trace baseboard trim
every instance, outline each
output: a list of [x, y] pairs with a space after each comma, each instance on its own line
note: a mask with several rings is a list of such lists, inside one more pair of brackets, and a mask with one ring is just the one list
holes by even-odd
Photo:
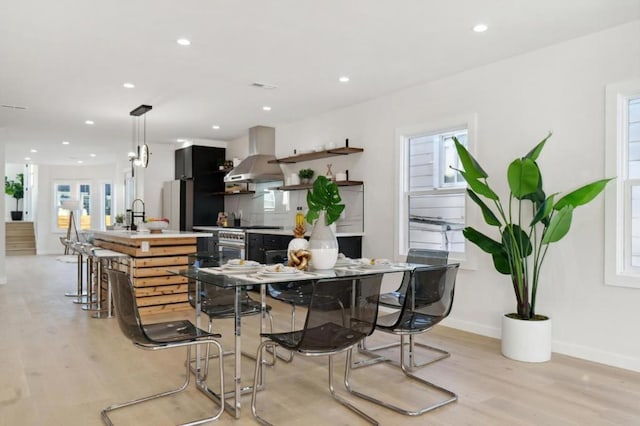
[[[605, 351], [590, 347], [570, 343], [561, 341], [552, 340], [552, 352], [569, 356], [593, 362], [604, 364], [608, 366], [620, 368], [636, 372], [640, 372], [640, 358], [632, 357]], [[458, 320], [450, 317], [441, 322], [445, 326], [480, 335], [500, 339], [501, 337], [501, 328], [490, 327], [471, 322]]]

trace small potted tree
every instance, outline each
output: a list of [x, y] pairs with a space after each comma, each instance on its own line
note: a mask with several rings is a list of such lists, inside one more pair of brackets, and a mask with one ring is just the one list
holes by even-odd
[[18, 221], [23, 219], [23, 212], [19, 208], [19, 202], [24, 196], [24, 177], [23, 173], [18, 173], [15, 180], [9, 180], [5, 175], [5, 193], [10, 196], [16, 199], [16, 210], [11, 212], [11, 217], [13, 221]]
[[551, 321], [549, 317], [538, 313], [536, 302], [541, 269], [550, 245], [562, 239], [570, 230], [574, 209], [591, 201], [600, 193], [611, 179], [602, 179], [585, 185], [560, 197], [557, 192], [547, 195], [543, 189], [543, 181], [541, 172], [536, 161], [551, 133], [523, 157], [513, 160], [507, 170], [509, 196], [504, 202], [489, 185], [488, 175], [462, 144], [454, 138], [457, 151], [464, 170], [459, 170], [469, 185], [468, 196], [480, 207], [485, 223], [494, 228], [495, 239], [471, 227], [466, 227], [463, 231], [464, 237], [490, 255], [497, 272], [510, 276], [516, 300], [516, 312], [505, 314], [502, 319], [502, 352], [506, 357], [522, 361], [535, 362], [547, 361], [551, 355]]

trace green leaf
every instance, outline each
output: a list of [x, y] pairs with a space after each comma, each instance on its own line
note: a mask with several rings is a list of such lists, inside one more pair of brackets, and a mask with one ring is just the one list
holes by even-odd
[[546, 199], [541, 203], [540, 203], [536, 212], [529, 226], [532, 227], [538, 223], [542, 221], [545, 225], [549, 225], [544, 219], [548, 218], [550, 214], [553, 210], [553, 199], [557, 193], [554, 193]]
[[509, 166], [507, 174], [508, 181], [511, 193], [518, 199], [523, 199], [526, 195], [534, 194], [538, 191], [541, 177], [539, 169], [535, 161], [528, 158], [514, 160]]
[[502, 244], [494, 240], [482, 233], [471, 227], [466, 227], [463, 231], [464, 237], [484, 251], [490, 254], [499, 254], [505, 252]]
[[523, 259], [532, 254], [533, 247], [529, 238], [528, 234], [517, 225], [510, 224], [502, 231], [502, 244], [505, 250], [510, 253], [512, 258], [521, 258]]
[[554, 206], [554, 210], [560, 210], [569, 205], [575, 208], [576, 207], [586, 204], [595, 198], [605, 188], [607, 183], [614, 178], [607, 178], [590, 183], [575, 190], [561, 198]]
[[534, 161], [536, 161], [548, 139], [553, 135], [550, 131], [547, 136], [532, 149], [525, 157], [530, 159]]
[[570, 228], [572, 220], [572, 215], [574, 208], [568, 204], [557, 213], [557, 214], [553, 216], [541, 242], [543, 244], [549, 244], [561, 240], [568, 232]]
[[487, 178], [488, 176], [486, 172], [482, 168], [478, 162], [475, 159], [468, 151], [465, 146], [460, 143], [456, 137], [453, 137], [458, 156], [463, 166], [465, 172], [470, 179]]
[[507, 254], [503, 251], [502, 253], [498, 254], [492, 254], [492, 257], [495, 269], [501, 274], [510, 275], [511, 273], [511, 269], [508, 258]]
[[488, 198], [492, 200], [499, 200], [498, 196], [488, 185], [484, 183], [479, 180], [470, 178], [466, 173], [466, 172], [458, 170], [466, 180], [468, 185], [472, 188], [473, 191]]
[[493, 226], [499, 226], [502, 224], [499, 220], [488, 206], [471, 190], [467, 189], [467, 193], [474, 202], [479, 205], [482, 211], [483, 216], [486, 223]]
[[319, 217], [319, 212], [322, 210], [326, 211], [326, 221], [328, 225], [336, 221], [340, 216], [345, 207], [340, 196], [337, 184], [328, 179], [324, 176], [318, 176], [314, 182], [311, 190], [307, 191], [307, 204], [309, 209], [306, 218], [307, 222], [311, 224]]

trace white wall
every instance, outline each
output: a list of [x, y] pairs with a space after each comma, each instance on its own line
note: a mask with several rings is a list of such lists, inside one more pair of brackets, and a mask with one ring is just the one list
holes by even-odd
[[[278, 127], [276, 156], [289, 156], [294, 149], [309, 148], [332, 141], [341, 145], [348, 136], [351, 145], [366, 148], [363, 154], [286, 166], [286, 172], [309, 166], [320, 171], [329, 161], [336, 172], [348, 167], [351, 178], [365, 180], [365, 234], [363, 249], [365, 256], [390, 257], [394, 256], [394, 209], [391, 205], [397, 190], [395, 186], [396, 129], [437, 121], [441, 117], [476, 113], [478, 118], [477, 157], [492, 178], [491, 183], [506, 193], [505, 177], [507, 164], [517, 156], [522, 156], [551, 130], [555, 133], [539, 159], [548, 192], [565, 191], [604, 176], [604, 85], [640, 76], [640, 43], [629, 42], [640, 39], [640, 20], [629, 24], [455, 75], [432, 83], [410, 88], [369, 102]], [[572, 234], [551, 248], [545, 264], [538, 300], [539, 312], [553, 317], [553, 351], [640, 371], [640, 343], [635, 312], [640, 304], [640, 290], [605, 286], [603, 280], [604, 197], [575, 212]], [[496, 273], [489, 258], [478, 253], [478, 270], [462, 270], [458, 276], [455, 305], [447, 325], [499, 338], [501, 314], [515, 310], [515, 300], [508, 277]], [[467, 215], [478, 219], [472, 225], [483, 228], [481, 215]], [[476, 206], [469, 203], [468, 211]]]
[[53, 182], [58, 180], [74, 182], [80, 180], [90, 182], [92, 186], [92, 204], [94, 211], [99, 205], [99, 185], [105, 181], [110, 181], [114, 184], [116, 193], [122, 189], [117, 185], [123, 180], [116, 174], [116, 165], [88, 166], [62, 166], [40, 165], [38, 177], [39, 181], [39, 186], [37, 205], [38, 207], [35, 218], [37, 254], [63, 254], [64, 248], [58, 239], [67, 232], [60, 232], [55, 229], [55, 216], [56, 212], [54, 204]]
[[[6, 253], [6, 229], [4, 221], [0, 227], [0, 285], [7, 284], [6, 269], [6, 261], [5, 257]], [[5, 176], [5, 151], [6, 137], [7, 133], [6, 129], [0, 127], [0, 170], [2, 170], [2, 176]], [[0, 207], [1, 211], [5, 211], [6, 208], [5, 203], [5, 197], [0, 198]]]

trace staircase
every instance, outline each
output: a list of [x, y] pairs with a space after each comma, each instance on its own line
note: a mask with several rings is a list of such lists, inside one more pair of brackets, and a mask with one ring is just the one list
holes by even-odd
[[34, 226], [33, 222], [17, 221], [6, 222], [6, 256], [17, 255], [36, 255], [36, 247]]

